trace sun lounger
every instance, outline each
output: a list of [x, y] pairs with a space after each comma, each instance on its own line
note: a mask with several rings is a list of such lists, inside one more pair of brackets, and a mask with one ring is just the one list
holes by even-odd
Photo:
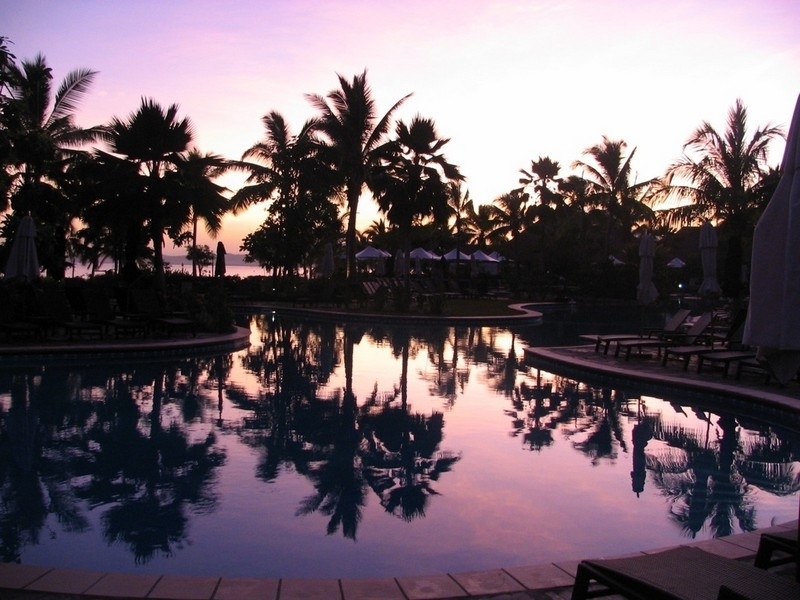
[[659, 339], [638, 339], [618, 340], [615, 352], [615, 357], [619, 356], [621, 350], [625, 349], [625, 361], [629, 360], [632, 351], [635, 347], [640, 353], [643, 348], [656, 348], [661, 356], [662, 350], [671, 346], [693, 344], [697, 342], [701, 337], [703, 333], [710, 323], [712, 318], [710, 313], [705, 313], [698, 317], [688, 330], [684, 333], [665, 334]]
[[[571, 600], [583, 600], [587, 598], [613, 593], [635, 600], [718, 600], [723, 584], [728, 597], [773, 600], [796, 600], [800, 595], [800, 583], [741, 562], [715, 555], [693, 547], [680, 547], [658, 553], [631, 557], [601, 560], [585, 560], [579, 563]], [[591, 581], [596, 581], [608, 590], [588, 590]]]
[[130, 316], [145, 319], [150, 326], [165, 332], [168, 336], [175, 332], [189, 332], [196, 337], [196, 325], [194, 320], [183, 315], [165, 310], [161, 304], [154, 290], [144, 289], [132, 290], [132, 298], [135, 312]]
[[40, 336], [41, 332], [39, 325], [26, 319], [25, 310], [25, 304], [23, 298], [4, 287], [0, 286], [0, 329], [4, 334], [7, 340], [35, 338]]
[[640, 333], [616, 334], [585, 334], [580, 336], [580, 338], [595, 342], [595, 352], [599, 352], [601, 345], [604, 349], [603, 354], [607, 356], [611, 343], [623, 340], [636, 339], [658, 339], [666, 335], [679, 331], [691, 313], [690, 309], [679, 309], [665, 324], [663, 328], [649, 328], [644, 330]]
[[668, 347], [664, 349], [662, 362], [665, 366], [670, 358], [683, 360], [683, 370], [687, 370], [692, 357], [698, 356], [698, 373], [702, 372], [703, 362], [723, 365], [724, 374], [726, 378], [731, 362], [752, 356], [756, 353], [744, 348], [741, 343], [745, 321], [741, 320], [733, 324], [724, 337], [724, 347], [714, 350], [714, 343], [717, 338], [713, 333], [709, 336], [701, 335], [697, 343], [686, 345]]
[[740, 380], [743, 373], [751, 373], [761, 375], [763, 375], [765, 384], [769, 383], [772, 375], [767, 365], [761, 360], [755, 357], [751, 358], [745, 358], [738, 361], [735, 379]]
[[[798, 554], [800, 546], [800, 531], [795, 529], [779, 532], [773, 532], [761, 534], [754, 565], [759, 568], [766, 569], [794, 562], [798, 559]], [[773, 556], [776, 552], [778, 556]]]
[[718, 350], [716, 351], [711, 351], [698, 354], [698, 361], [697, 372], [701, 373], [704, 366], [708, 363], [721, 366], [723, 377], [727, 378], [729, 374], [731, 364], [746, 359], [755, 358], [755, 352], [750, 350]]

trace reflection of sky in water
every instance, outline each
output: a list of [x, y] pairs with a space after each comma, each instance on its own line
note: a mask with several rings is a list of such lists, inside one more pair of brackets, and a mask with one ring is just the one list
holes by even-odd
[[[40, 467], [34, 478], [51, 512], [19, 549], [23, 563], [103, 570], [276, 577], [361, 577], [465, 571], [620, 553], [691, 541], [687, 520], [693, 519], [696, 540], [714, 537], [713, 514], [724, 513], [733, 533], [742, 530], [742, 516], [758, 528], [797, 517], [798, 462], [789, 465], [795, 492], [782, 496], [736, 479], [744, 493], [716, 497], [694, 485], [693, 472], [724, 454], [724, 430], [718, 417], [651, 397], [639, 399], [610, 394], [616, 401], [603, 405], [601, 392], [548, 373], [538, 374], [554, 392], [541, 395], [538, 426], [534, 417], [537, 371], [508, 363], [511, 348], [520, 362], [525, 335], [489, 328], [437, 329], [429, 326], [412, 331], [408, 350], [407, 413], [444, 416], [440, 443], [421, 460], [423, 467], [444, 456], [455, 460], [447, 471], [423, 481], [430, 491], [422, 515], [408, 521], [386, 512], [379, 499], [380, 480], [369, 476], [383, 468], [367, 450], [367, 432], [400, 440], [377, 416], [382, 401], [400, 408], [403, 337], [382, 327], [379, 334], [362, 324], [353, 349], [353, 390], [359, 409], [352, 463], [363, 497], [354, 540], [344, 537], [342, 525], [327, 533], [332, 516], [320, 508], [297, 514], [315, 492], [313, 470], [323, 474], [344, 441], [328, 410], [341, 400], [346, 385], [344, 351], [348, 338], [341, 327], [306, 325], [302, 335], [290, 327], [292, 343], [283, 345], [284, 336], [265, 340], [254, 326], [250, 349], [234, 353], [227, 364], [220, 416], [218, 366], [212, 357], [166, 365], [111, 367], [111, 374], [136, 371], [127, 377], [138, 411], [136, 429], [145, 440], [152, 438], [153, 380], [162, 377], [169, 392], [161, 404], [161, 431], [175, 427], [184, 443], [201, 445], [210, 433], [219, 463], [209, 467], [197, 498], [184, 490], [194, 482], [180, 468], [159, 482], [153, 496], [166, 506], [173, 495], [185, 494], [177, 512], [185, 521], [168, 545], [137, 565], [127, 542], [106, 540], [106, 514], [123, 503], [87, 493], [95, 472], [83, 462], [91, 454], [95, 468], [103, 460], [102, 442], [83, 440], [86, 430], [101, 420], [109, 387], [124, 389], [124, 382], [92, 369], [49, 369], [27, 382], [32, 404], [43, 401], [37, 394], [59, 390], [64, 394], [61, 427], [39, 424], [49, 468]], [[289, 433], [273, 444], [261, 427], [277, 418], [259, 413], [277, 390], [286, 392], [289, 371], [301, 374], [291, 379], [295, 387], [318, 379], [317, 401], [299, 397], [281, 417]], [[645, 446], [646, 474], [638, 497], [632, 488], [633, 428], [643, 415], [655, 433]], [[15, 430], [11, 398], [25, 398], [18, 374], [0, 372], [5, 460], [10, 456], [9, 426]], [[745, 462], [765, 439], [756, 431], [735, 426], [734, 472], [759, 470]], [[19, 489], [8, 467], [3, 471], [3, 518], [8, 524], [18, 518], [8, 501]], [[85, 528], [55, 516], [55, 505], [71, 500]], [[301, 345], [312, 359], [303, 363], [281, 361], [275, 370], [269, 361], [291, 347], [296, 360]], [[797, 450], [774, 449], [770, 460], [797, 460]], [[396, 455], [391, 467], [380, 472], [403, 481]], [[322, 426], [312, 435], [305, 420], [321, 419]], [[138, 481], [139, 488], [126, 499], [142, 497], [147, 486]], [[697, 498], [706, 499], [705, 513], [697, 511]], [[710, 475], [715, 494], [726, 490]], [[417, 448], [424, 446], [424, 434], [418, 430]], [[571, 414], [568, 398], [580, 398]], [[148, 537], [136, 529], [129, 537]], [[366, 409], [374, 393], [377, 405]]]

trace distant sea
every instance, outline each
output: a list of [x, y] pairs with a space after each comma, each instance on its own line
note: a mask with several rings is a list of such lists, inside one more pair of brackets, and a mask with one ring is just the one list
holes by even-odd
[[[242, 254], [226, 254], [226, 275], [231, 276], [237, 275], [243, 278], [251, 276], [262, 276], [266, 274], [264, 269], [260, 267], [257, 263], [246, 263]], [[191, 274], [192, 270], [192, 263], [183, 255], [164, 255], [165, 263], [169, 263], [169, 269], [173, 272], [183, 272]], [[80, 264], [76, 264], [74, 271], [70, 268], [67, 269], [67, 277], [87, 277], [90, 272], [90, 268]], [[98, 274], [113, 268], [113, 263], [108, 261], [98, 268]], [[213, 265], [202, 270], [202, 276], [213, 276]]]

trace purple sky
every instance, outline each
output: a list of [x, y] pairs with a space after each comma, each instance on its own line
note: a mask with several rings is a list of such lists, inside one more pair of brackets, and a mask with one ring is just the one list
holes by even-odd
[[[113, 116], [128, 117], [146, 96], [165, 106], [176, 102], [195, 125], [197, 147], [235, 159], [263, 136], [261, 116], [274, 109], [285, 115], [295, 131], [314, 114], [304, 94], [324, 94], [337, 86], [337, 72], [349, 78], [365, 69], [382, 113], [404, 94], [414, 94], [397, 115], [407, 120], [417, 113], [435, 120], [442, 136], [452, 138], [445, 150], [449, 159], [462, 167], [472, 199], [486, 203], [517, 185], [518, 171], [542, 155], [560, 162], [564, 174], [583, 150], [607, 136], [637, 148], [633, 164], [640, 180], [659, 175], [680, 153], [685, 138], [705, 119], [722, 131], [729, 107], [740, 97], [749, 110], [751, 127], [773, 124], [787, 128], [800, 88], [800, 3], [795, 0], [670, 0], [453, 1], [273, 0], [226, 2], [198, 1], [0, 0], [0, 34], [12, 40], [11, 50], [19, 59], [45, 54], [58, 83], [71, 70], [82, 67], [100, 71], [91, 93], [78, 115], [81, 126], [105, 123]], [[221, 237], [231, 252], [263, 218], [263, 206], [227, 220]], [[358, 214], [363, 227], [377, 215], [366, 201]], [[777, 143], [772, 163], [779, 163], [783, 146]], [[238, 187], [240, 179], [228, 179], [225, 184]]]

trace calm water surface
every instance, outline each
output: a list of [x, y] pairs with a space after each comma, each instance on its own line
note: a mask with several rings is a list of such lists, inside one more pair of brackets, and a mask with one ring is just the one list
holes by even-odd
[[522, 346], [567, 339], [575, 325], [563, 320], [513, 331], [489, 327], [391, 327], [378, 324], [342, 324], [256, 314], [241, 316], [251, 329], [251, 347], [231, 354], [147, 363], [114, 361], [89, 367], [52, 364], [0, 367], [0, 551], [5, 562], [131, 572], [273, 577], [364, 577], [468, 571], [639, 550], [740, 532], [796, 518], [800, 485], [799, 436], [731, 414], [712, 412], [683, 398], [643, 396], [629, 390], [600, 388], [524, 366]]

